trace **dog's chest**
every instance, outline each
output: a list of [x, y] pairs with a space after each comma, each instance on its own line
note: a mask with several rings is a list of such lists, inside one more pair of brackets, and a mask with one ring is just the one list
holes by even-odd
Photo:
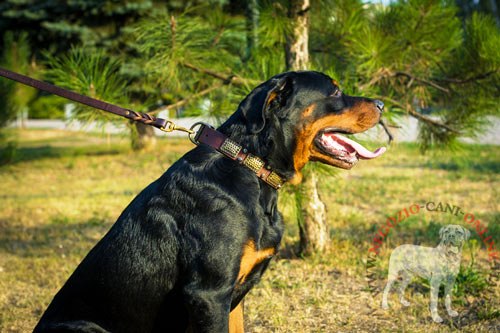
[[276, 247], [270, 247], [262, 249], [257, 249], [253, 240], [250, 240], [245, 244], [240, 262], [240, 267], [237, 280], [240, 285], [244, 283], [246, 279], [250, 274], [255, 272], [257, 266], [265, 261], [269, 261], [276, 253]]
[[237, 275], [233, 297], [234, 304], [237, 304], [244, 296], [260, 279], [272, 258], [277, 254], [283, 233], [284, 229], [284, 225], [281, 216], [277, 210], [273, 210], [273, 214], [262, 214], [256, 224], [256, 221], [252, 222], [252, 231], [247, 239], [242, 245], [242, 250], [238, 258], [239, 262], [239, 269]]
[[270, 247], [257, 249], [252, 241], [245, 244], [240, 261], [239, 270], [236, 282], [234, 286], [232, 304], [234, 308], [241, 300], [253, 287], [258, 282], [265, 271], [270, 261], [277, 252], [277, 247]]

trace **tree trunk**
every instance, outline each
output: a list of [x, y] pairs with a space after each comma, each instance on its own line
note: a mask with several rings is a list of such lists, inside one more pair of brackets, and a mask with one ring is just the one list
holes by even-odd
[[154, 132], [154, 127], [150, 126], [137, 122], [136, 122], [131, 130], [132, 130], [132, 149], [136, 151], [149, 151], [153, 150], [156, 145], [156, 138]]
[[500, 27], [500, 19], [498, 11], [498, 7], [496, 1], [497, 0], [490, 0], [489, 2], [491, 11], [493, 16], [494, 17], [497, 24], [497, 27]]
[[245, 61], [247, 61], [251, 58], [252, 54], [252, 50], [255, 48], [258, 43], [258, 24], [259, 16], [258, 5], [257, 0], [251, 0], [247, 2], [245, 13], [246, 15], [246, 24], [247, 44], [247, 48], [245, 57]]
[[308, 13], [310, 5], [309, 0], [290, 0], [289, 16], [293, 23], [292, 34], [287, 36], [286, 41], [287, 41], [285, 51], [286, 56], [287, 68], [291, 70], [303, 70], [307, 68], [309, 64], [308, 39], [309, 35], [309, 17]]
[[[300, 254], [305, 255], [326, 250], [329, 243], [329, 232], [326, 217], [326, 211], [324, 203], [322, 202], [317, 189], [318, 183], [318, 179], [313, 169], [309, 172], [305, 173], [302, 183], [298, 186], [296, 195], [297, 205], [301, 211], [301, 219], [299, 219], [300, 241]], [[309, 0], [290, 0], [289, 15], [293, 23], [292, 34], [288, 35], [286, 39], [287, 41], [285, 50], [287, 67], [290, 70], [306, 70], [309, 64], [308, 40], [309, 34], [309, 10], [310, 4]]]
[[318, 183], [318, 179], [315, 172], [311, 171], [308, 175], [304, 177], [303, 182], [299, 188], [298, 203], [301, 208], [301, 220], [299, 220], [300, 242], [300, 254], [305, 255], [310, 255], [316, 252], [324, 251], [329, 245], [329, 230], [326, 220], [326, 212], [325, 205], [320, 198], [317, 187]]

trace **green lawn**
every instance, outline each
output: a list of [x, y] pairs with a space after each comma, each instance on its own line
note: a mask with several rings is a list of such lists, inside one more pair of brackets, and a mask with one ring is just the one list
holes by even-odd
[[[286, 204], [290, 195], [285, 188], [280, 204], [288, 223], [281, 257], [273, 261], [263, 280], [245, 299], [247, 332], [394, 332], [443, 332], [461, 330], [468, 332], [500, 331], [500, 293], [497, 281], [492, 285], [492, 270], [487, 259], [488, 252], [472, 225], [449, 213], [423, 211], [406, 219], [391, 231], [383, 245], [380, 257], [373, 269], [375, 289], [384, 286], [389, 253], [395, 246], [406, 243], [434, 246], [438, 243], [438, 229], [444, 224], [460, 224], [469, 228], [473, 236], [463, 250], [462, 270], [455, 288], [454, 306], [461, 316], [450, 321], [440, 297], [440, 314], [446, 322], [434, 325], [429, 315], [429, 284], [423, 280], [414, 281], [407, 289], [407, 299], [413, 304], [408, 308], [402, 308], [393, 292], [390, 301], [393, 307], [387, 312], [380, 310], [380, 295], [371, 296], [366, 279], [366, 261], [374, 234], [387, 218], [416, 203], [422, 205], [431, 202], [459, 206], [465, 213], [472, 213], [487, 229], [498, 249], [500, 242], [499, 186], [500, 182], [500, 147], [471, 145], [453, 154], [443, 152], [421, 155], [417, 146], [408, 144], [394, 145], [382, 158], [362, 162], [352, 170], [321, 176], [321, 195], [327, 206], [332, 239], [330, 250], [306, 259], [293, 256], [298, 240], [298, 233], [292, 210]], [[54, 295], [89, 250], [109, 228], [124, 208], [140, 190], [158, 177], [192, 145], [185, 139], [159, 139], [159, 149], [151, 153], [135, 153], [131, 151], [126, 137], [104, 137], [96, 135], [47, 130], [26, 130], [15, 133], [20, 143], [13, 163], [0, 167], [0, 332], [27, 332], [31, 330]]]

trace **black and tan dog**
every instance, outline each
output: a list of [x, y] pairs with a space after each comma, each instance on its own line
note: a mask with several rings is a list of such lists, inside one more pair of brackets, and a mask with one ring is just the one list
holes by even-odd
[[[55, 297], [35, 328], [36, 332], [243, 332], [242, 299], [258, 281], [278, 249], [283, 231], [281, 215], [277, 210], [277, 190], [259, 179], [254, 172], [205, 145], [200, 145], [186, 154], [131, 202], [107, 234], [90, 252]], [[379, 123], [383, 105], [381, 101], [344, 95], [332, 79], [318, 72], [289, 72], [274, 77], [253, 90], [243, 101], [236, 112], [217, 130], [267, 162], [268, 166], [285, 181], [300, 183], [301, 170], [308, 161], [318, 161], [349, 170], [359, 159], [373, 158], [383, 153], [384, 147], [373, 152], [338, 133], [361, 133]]]

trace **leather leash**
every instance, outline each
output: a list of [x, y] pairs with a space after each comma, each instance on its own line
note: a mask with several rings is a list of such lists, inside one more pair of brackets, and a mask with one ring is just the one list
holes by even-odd
[[64, 89], [54, 85], [41, 81], [32, 78], [24, 75], [7, 70], [0, 67], [0, 75], [7, 78], [32, 87], [41, 90], [45, 91], [76, 102], [98, 109], [118, 115], [144, 124], [153, 126], [165, 132], [171, 132], [175, 130], [190, 132], [189, 130], [181, 127], [177, 127], [173, 122], [147, 114], [127, 109], [102, 101]]
[[[31, 87], [48, 92], [73, 101], [98, 109], [118, 115], [134, 121], [153, 126], [165, 132], [180, 131], [188, 133], [190, 140], [197, 145], [201, 143], [206, 144], [229, 158], [238, 162], [255, 173], [257, 177], [277, 190], [284, 184], [285, 180], [271, 169], [262, 159], [248, 152], [248, 150], [207, 124], [199, 122], [194, 124], [190, 129], [178, 126], [172, 121], [124, 108], [59, 87], [0, 67], [0, 76], [4, 77]], [[200, 128], [195, 132], [196, 126]]]

